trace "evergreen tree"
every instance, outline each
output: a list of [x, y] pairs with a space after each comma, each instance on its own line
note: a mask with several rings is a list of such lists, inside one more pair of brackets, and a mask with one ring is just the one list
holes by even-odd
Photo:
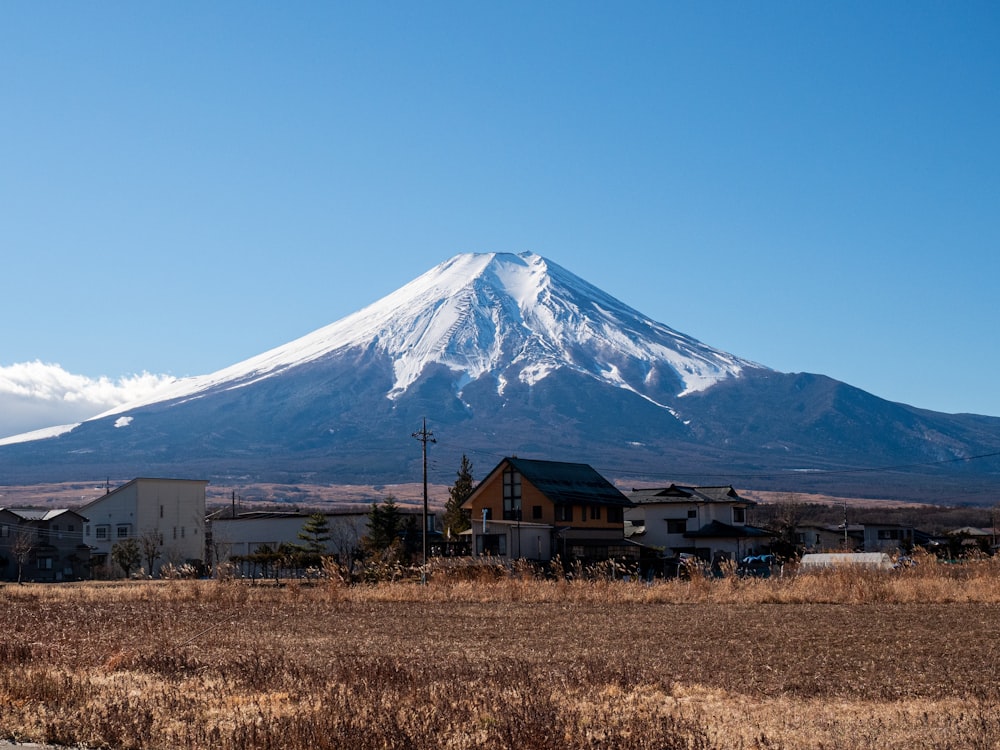
[[364, 545], [369, 551], [378, 553], [399, 545], [400, 533], [403, 529], [403, 519], [393, 496], [387, 496], [382, 504], [374, 503], [368, 515], [368, 532], [363, 541]]
[[298, 538], [305, 543], [301, 545], [296, 545], [306, 553], [312, 555], [322, 555], [326, 550], [326, 544], [331, 538], [329, 523], [326, 515], [322, 513], [312, 513], [304, 523], [302, 531], [298, 533]]
[[467, 456], [463, 454], [455, 483], [449, 490], [449, 498], [446, 502], [443, 520], [444, 527], [453, 535], [470, 528], [470, 522], [468, 516], [461, 508], [462, 503], [470, 496], [474, 488], [474, 482], [472, 472], [472, 465]]

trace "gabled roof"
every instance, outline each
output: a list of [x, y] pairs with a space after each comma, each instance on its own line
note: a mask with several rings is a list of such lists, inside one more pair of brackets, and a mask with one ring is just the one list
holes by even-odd
[[207, 486], [210, 480], [186, 479], [181, 479], [157, 477], [137, 477], [113, 489], [108, 488], [104, 495], [98, 497], [82, 506], [83, 508], [87, 508], [104, 500], [111, 495], [121, 492], [130, 487], [139, 483], [154, 482], [193, 483]]
[[988, 537], [992, 536], [994, 532], [990, 530], [976, 527], [966, 526], [946, 532], [948, 536], [984, 537]]
[[524, 478], [556, 505], [596, 505], [630, 507], [634, 504], [613, 485], [588, 464], [516, 458], [509, 457], [502, 460], [478, 486], [469, 499], [476, 495], [479, 489], [489, 483], [495, 474], [508, 464], [521, 474]]
[[0, 509], [8, 512], [26, 521], [50, 521], [66, 513], [72, 513], [84, 520], [88, 520], [83, 516], [72, 509], [56, 509], [52, 510], [25, 508], [0, 508]]
[[672, 484], [664, 488], [633, 489], [629, 497], [635, 504], [682, 503], [717, 503], [749, 505], [756, 505], [753, 501], [741, 497], [731, 485], [719, 486], [687, 486]]

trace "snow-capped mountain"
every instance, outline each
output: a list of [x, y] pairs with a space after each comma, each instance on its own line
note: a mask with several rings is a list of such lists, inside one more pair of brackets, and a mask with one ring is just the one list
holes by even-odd
[[510, 377], [530, 386], [563, 367], [652, 399], [662, 382], [676, 383], [678, 397], [701, 390], [758, 365], [710, 347], [650, 319], [559, 266], [535, 254], [484, 253], [455, 256], [368, 307], [294, 341], [207, 376], [179, 380], [152, 399], [115, 408], [99, 417], [125, 412], [156, 401], [195, 397], [222, 388], [243, 387], [321, 358], [353, 349], [369, 350], [392, 360], [393, 382], [386, 395], [393, 400], [403, 395], [433, 363], [442, 365], [456, 374], [457, 389], [486, 375], [495, 379], [499, 394], [503, 394]]
[[[863, 492], [934, 498], [943, 466], [971, 493], [1000, 473], [997, 463], [966, 459], [996, 451], [1000, 443], [1000, 419], [933, 413], [886, 401], [823, 376], [781, 373], [713, 348], [649, 318], [559, 266], [533, 254], [459, 254], [368, 307], [290, 343], [208, 375], [176, 381], [154, 399], [126, 405], [55, 436], [0, 446], [0, 476], [11, 483], [151, 475], [195, 476], [240, 481], [276, 481], [375, 484], [414, 481], [421, 458], [410, 436], [425, 416], [437, 439], [430, 466], [439, 482], [449, 484], [464, 452], [485, 471], [503, 454], [589, 462], [609, 476], [762, 486], [847, 491], [845, 483], [864, 483]], [[901, 479], [898, 473], [856, 471], [903, 464], [919, 467]]]

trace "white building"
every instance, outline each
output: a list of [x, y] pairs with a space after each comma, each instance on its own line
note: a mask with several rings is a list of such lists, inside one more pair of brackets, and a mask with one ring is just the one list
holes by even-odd
[[97, 565], [106, 562], [115, 543], [129, 539], [154, 538], [158, 541], [158, 555], [152, 573], [156, 574], [164, 564], [202, 563], [205, 557], [206, 480], [147, 478], [136, 478], [80, 508], [80, 513], [89, 519], [84, 525], [84, 543], [90, 547], [92, 562]]
[[[283, 544], [303, 544], [299, 536], [311, 514], [297, 511], [258, 511], [243, 513], [233, 518], [214, 518], [211, 522], [212, 556], [215, 561], [224, 561], [232, 557], [252, 555], [264, 546], [275, 550]], [[326, 543], [326, 554], [344, 557], [352, 554], [360, 547], [362, 537], [367, 533], [368, 521], [368, 510], [323, 512], [327, 522], [330, 539]]]
[[628, 498], [637, 506], [624, 512], [630, 538], [646, 546], [660, 549], [666, 557], [688, 554], [714, 564], [722, 560], [738, 561], [747, 556], [761, 554], [769, 543], [772, 535], [766, 531], [746, 524], [747, 509], [754, 503], [740, 496], [731, 486], [696, 487], [672, 485], [665, 488], [633, 490]]

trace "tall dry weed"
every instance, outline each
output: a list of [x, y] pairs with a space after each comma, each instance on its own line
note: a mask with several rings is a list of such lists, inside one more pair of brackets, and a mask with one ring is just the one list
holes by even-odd
[[789, 748], [975, 748], [1000, 746], [1000, 630], [997, 565], [990, 559], [948, 566], [927, 560], [893, 572], [846, 570], [758, 579], [733, 574], [646, 583], [622, 570], [576, 569], [571, 579], [525, 566], [431, 568], [426, 586], [417, 580], [363, 584], [345, 577], [299, 582], [164, 581], [60, 585], [0, 586], [0, 737], [114, 748], [479, 748]]

